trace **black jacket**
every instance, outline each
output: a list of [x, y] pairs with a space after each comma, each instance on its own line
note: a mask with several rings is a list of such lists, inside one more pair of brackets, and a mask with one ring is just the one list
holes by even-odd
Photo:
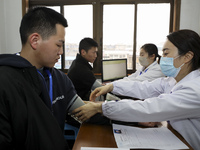
[[93, 72], [92, 73], [92, 68], [90, 64], [88, 63], [86, 59], [85, 59], [79, 54], [77, 54], [76, 58], [72, 63], [72, 64], [69, 69], [67, 74], [73, 83], [77, 92], [78, 95], [84, 100], [89, 100], [89, 98], [91, 91], [92, 86], [96, 80], [96, 79]]
[[56, 69], [51, 70], [52, 74], [54, 87], [53, 90], [53, 96], [54, 104], [52, 107], [48, 103], [48, 91], [41, 82], [41, 78], [37, 71], [35, 67], [31, 65], [28, 61], [21, 57], [16, 55], [4, 54], [0, 56], [0, 123], [0, 150], [63, 150], [67, 148], [65, 140], [63, 136], [63, 129], [65, 118], [66, 108], [69, 102], [76, 93], [73, 86], [70, 81], [65, 74], [61, 72]]

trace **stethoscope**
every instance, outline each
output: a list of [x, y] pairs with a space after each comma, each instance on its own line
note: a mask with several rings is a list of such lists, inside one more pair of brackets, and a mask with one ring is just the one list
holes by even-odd
[[[53, 97], [53, 87], [52, 76], [49, 70], [48, 69], [44, 69], [48, 75], [49, 79], [49, 94], [51, 102], [51, 106], [52, 105]], [[37, 69], [38, 72], [44, 80], [45, 84], [47, 85], [44, 77], [40, 71], [38, 70]], [[47, 87], [47, 86], [46, 85], [46, 87]], [[47, 89], [48, 91], [48, 88]]]

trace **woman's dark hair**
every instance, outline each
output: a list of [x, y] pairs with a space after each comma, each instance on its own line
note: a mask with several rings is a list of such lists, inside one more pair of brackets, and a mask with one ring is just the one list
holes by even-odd
[[144, 51], [147, 52], [149, 56], [152, 56], [154, 53], [155, 55], [154, 62], [158, 56], [158, 64], [160, 61], [160, 57], [161, 57], [158, 53], [158, 49], [156, 45], [151, 43], [146, 43], [148, 44], [144, 44], [141, 48], [142, 49], [146, 50]]
[[195, 70], [199, 68], [200, 68], [200, 36], [195, 32], [191, 30], [185, 29], [184, 30], [180, 30], [172, 33], [167, 36], [168, 40], [174, 44], [178, 49], [178, 52], [181, 57], [190, 51], [194, 53], [194, 55], [191, 61], [192, 69], [191, 71]]
[[52, 9], [44, 7], [33, 7], [35, 8], [30, 8], [29, 10], [24, 16], [21, 22], [20, 29], [20, 33], [22, 45], [24, 45], [27, 41], [29, 35], [35, 32], [40, 34], [43, 39], [47, 39], [52, 35], [56, 34], [56, 24], [60, 24], [66, 27], [68, 26], [67, 21], [62, 14], [59, 13]]

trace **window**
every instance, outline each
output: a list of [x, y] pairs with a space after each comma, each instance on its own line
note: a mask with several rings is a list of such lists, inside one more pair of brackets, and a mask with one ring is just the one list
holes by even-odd
[[69, 6], [64, 6], [64, 15], [68, 22], [68, 27], [64, 30], [66, 30], [65, 43], [65, 69], [69, 69], [70, 66], [72, 62], [75, 58], [77, 53], [78, 53], [79, 43], [82, 38], [87, 37], [93, 38], [93, 31], [92, 20], [93, 16], [92, 9], [92, 5], [67, 5]]
[[139, 60], [138, 61], [140, 51], [140, 47], [146, 43], [153, 43], [158, 47], [159, 53], [161, 56], [162, 54], [162, 47], [166, 39], [166, 34], [167, 36], [169, 32], [170, 18], [170, 4], [168, 3], [165, 3], [161, 4], [138, 4], [138, 11], [137, 16], [138, 14], [137, 26], [136, 55], [136, 69], [138, 69], [140, 67]]
[[[61, 62], [58, 63], [56, 67], [60, 68], [66, 72], [75, 56], [78, 51], [78, 45], [81, 39], [85, 37], [90, 37], [95, 39], [99, 45], [97, 59], [93, 65], [95, 73], [101, 73], [101, 59], [108, 59], [127, 58], [128, 73], [134, 72], [138, 67], [137, 60], [139, 49], [143, 44], [152, 42], [161, 48], [167, 34], [172, 31], [178, 29], [180, 10], [180, 0], [125, 0], [93, 0], [95, 1], [87, 0], [66, 1], [60, 0], [53, 0], [49, 1], [43, 0], [29, 0], [29, 7], [39, 5], [43, 5], [54, 8], [65, 16], [68, 21], [69, 26], [66, 30], [65, 45], [64, 49], [65, 49]], [[56, 8], [60, 6], [60, 9]]]
[[128, 62], [128, 69], [132, 69], [132, 65], [133, 47], [134, 17], [134, 5], [132, 4], [127, 4], [129, 5], [123, 4], [117, 5], [104, 5], [103, 10], [103, 59], [112, 59], [123, 58], [127, 58]]
[[[72, 62], [76, 57], [76, 55], [78, 52], [79, 41], [85, 37], [93, 37], [92, 17], [92, 5], [67, 5], [69, 6], [64, 6], [64, 16], [67, 20], [68, 22], [68, 26], [65, 30], [66, 33], [65, 38], [65, 48], [64, 46], [65, 53], [64, 66], [63, 68], [68, 70]], [[61, 64], [62, 59], [62, 57], [55, 65], [55, 66], [57, 69], [61, 69], [62, 67], [62, 62]], [[55, 10], [60, 13], [60, 7], [58, 6], [49, 6], [47, 7]]]

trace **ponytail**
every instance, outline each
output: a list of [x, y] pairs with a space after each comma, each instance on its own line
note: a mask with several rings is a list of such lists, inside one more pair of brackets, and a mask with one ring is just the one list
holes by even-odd
[[159, 53], [156, 57], [157, 58], [158, 56], [158, 60], [157, 61], [159, 65], [160, 63], [161, 55], [160, 57]]

